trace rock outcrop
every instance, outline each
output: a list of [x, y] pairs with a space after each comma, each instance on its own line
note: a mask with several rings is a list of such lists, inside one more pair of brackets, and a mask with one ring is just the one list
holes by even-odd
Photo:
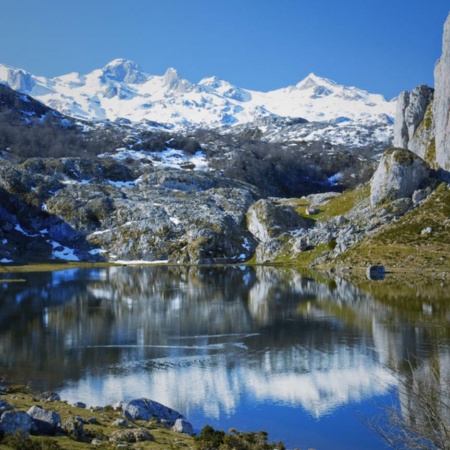
[[251, 233], [247, 230], [245, 216], [248, 209], [258, 198], [258, 191], [250, 185], [226, 178], [212, 172], [188, 171], [164, 168], [154, 168], [143, 165], [134, 168], [105, 158], [95, 161], [78, 158], [48, 159], [35, 158], [18, 165], [6, 163], [0, 168], [0, 243], [0, 260], [13, 260], [15, 255], [20, 255], [26, 260], [68, 259], [74, 261], [155, 260], [182, 263], [242, 262], [250, 258], [256, 245]]
[[435, 96], [433, 110], [435, 124], [436, 146], [436, 161], [438, 165], [446, 171], [450, 170], [450, 14], [445, 23], [444, 28], [442, 54], [435, 67], [434, 75], [435, 81]]
[[376, 171], [371, 181], [371, 192], [370, 197], [371, 205], [375, 206], [382, 203], [408, 197], [412, 197], [413, 193], [421, 187], [428, 178], [430, 170], [428, 164], [418, 156], [409, 150], [394, 148], [389, 150], [384, 154]]
[[428, 87], [424, 85], [420, 85], [411, 92], [405, 91], [400, 94], [398, 99], [394, 125], [394, 135], [393, 146], [400, 148], [410, 148], [410, 142], [412, 141], [417, 129], [424, 119], [427, 108], [433, 97], [434, 89]]
[[414, 89], [411, 93], [404, 91], [399, 95], [395, 119], [393, 145], [396, 147], [409, 149], [429, 163], [432, 168], [442, 169], [443, 173], [450, 172], [450, 14], [444, 26], [442, 54], [435, 67], [434, 76], [435, 90], [422, 85]]

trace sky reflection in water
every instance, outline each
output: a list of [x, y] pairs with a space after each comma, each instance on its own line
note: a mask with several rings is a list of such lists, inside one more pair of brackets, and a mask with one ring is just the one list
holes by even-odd
[[269, 268], [205, 267], [122, 267], [100, 269], [74, 269], [44, 274], [25, 274], [26, 284], [4, 283], [1, 290], [3, 301], [0, 311], [0, 371], [21, 382], [31, 378], [36, 388], [58, 390], [64, 399], [98, 405], [136, 397], [152, 398], [185, 414], [198, 430], [207, 422], [220, 429], [267, 430], [273, 440], [283, 440], [291, 447], [384, 449], [383, 445], [357, 415], [369, 416], [378, 413], [375, 403], [390, 402], [398, 381], [391, 371], [399, 366], [405, 354], [413, 350], [426, 354], [433, 336], [408, 323], [388, 304], [379, 301], [343, 280], [336, 279], [320, 283], [295, 271]]

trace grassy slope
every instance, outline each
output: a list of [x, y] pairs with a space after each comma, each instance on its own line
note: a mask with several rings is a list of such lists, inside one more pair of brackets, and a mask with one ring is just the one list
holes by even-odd
[[[336, 262], [340, 265], [365, 266], [369, 264], [381, 264], [390, 269], [402, 269], [421, 270], [428, 269], [446, 272], [450, 270], [450, 191], [445, 184], [441, 184], [424, 204], [408, 213], [399, 220], [382, 228], [379, 232], [356, 245], [338, 258]], [[421, 234], [422, 230], [428, 227], [432, 229], [431, 233]]]
[[[351, 266], [355, 268], [363, 268], [370, 264], [382, 264], [389, 270], [429, 270], [446, 272], [450, 271], [450, 190], [443, 182], [422, 206], [411, 211], [399, 220], [384, 226], [378, 231], [350, 249], [326, 266]], [[371, 186], [367, 185], [354, 191], [347, 191], [336, 197], [320, 207], [320, 213], [313, 216], [307, 216], [305, 212], [308, 203], [306, 199], [296, 200], [294, 204], [299, 214], [317, 221], [325, 221], [337, 216], [347, 214], [356, 206], [368, 198]], [[294, 264], [305, 268], [324, 252], [331, 249], [326, 245], [321, 245], [312, 250], [301, 253], [293, 260], [288, 247], [275, 262], [279, 264]], [[422, 230], [428, 227], [432, 229], [431, 233], [421, 234]]]
[[[1, 395], [0, 398], [15, 406], [17, 410], [27, 410], [32, 406], [38, 404], [45, 409], [52, 410], [58, 412], [63, 420], [74, 416], [78, 416], [85, 419], [96, 418], [99, 424], [91, 425], [84, 425], [84, 429], [94, 436], [104, 437], [105, 444], [97, 448], [116, 448], [112, 446], [105, 437], [122, 428], [115, 426], [111, 426], [112, 422], [118, 418], [123, 418], [122, 413], [115, 411], [111, 408], [106, 408], [105, 411], [91, 411], [86, 409], [73, 407], [64, 402], [55, 402], [47, 403], [40, 401], [33, 400], [33, 395], [26, 388], [18, 387], [14, 391], [5, 395]], [[156, 439], [152, 441], [140, 442], [129, 446], [130, 448], [139, 449], [147, 449], [194, 448], [194, 439], [187, 435], [174, 432], [152, 422], [137, 421], [129, 426], [145, 428]], [[63, 449], [72, 450], [93, 448], [92, 444], [85, 442], [78, 442], [66, 436], [45, 437], [47, 438], [31, 436], [35, 440], [50, 439], [55, 440]], [[0, 443], [0, 450], [11, 448]]]

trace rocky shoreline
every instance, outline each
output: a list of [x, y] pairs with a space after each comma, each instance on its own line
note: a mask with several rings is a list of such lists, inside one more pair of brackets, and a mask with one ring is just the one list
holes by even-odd
[[138, 448], [157, 448], [170, 442], [176, 445], [192, 446], [191, 437], [195, 435], [193, 427], [182, 414], [155, 401], [143, 398], [120, 402], [111, 406], [87, 408], [81, 401], [70, 404], [61, 400], [58, 394], [51, 392], [35, 393], [25, 386], [9, 384], [0, 386], [0, 449], [11, 436], [18, 435], [24, 438], [31, 436], [38, 438], [46, 437], [60, 443], [61, 448], [75, 448], [75, 441], [80, 449], [82, 444], [102, 447], [112, 445], [116, 448], [127, 448], [124, 444], [143, 443], [153, 443], [152, 447], [146, 446]]

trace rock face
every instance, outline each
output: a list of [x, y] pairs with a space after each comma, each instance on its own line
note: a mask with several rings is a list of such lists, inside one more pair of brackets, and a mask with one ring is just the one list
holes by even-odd
[[283, 234], [299, 228], [309, 228], [314, 224], [313, 220], [305, 218], [299, 215], [292, 206], [280, 204], [275, 201], [266, 199], [262, 199], [253, 204], [249, 209], [247, 213], [247, 225], [248, 229], [259, 242], [258, 246], [255, 253], [256, 262], [261, 263], [269, 261], [275, 257], [281, 248], [281, 243], [279, 239]]
[[435, 90], [425, 86], [416, 87], [410, 94], [406, 91], [401, 93], [398, 99], [395, 119], [393, 144], [395, 147], [406, 148], [412, 151], [429, 163], [432, 168], [443, 169], [445, 173], [450, 171], [450, 14], [444, 26], [442, 54], [435, 67], [434, 76]]
[[262, 199], [253, 204], [249, 209], [247, 215], [247, 225], [250, 232], [261, 242], [266, 242], [275, 237], [288, 230], [296, 228], [305, 228], [311, 225], [311, 221], [302, 217], [295, 212], [294, 208], [287, 206], [278, 204], [272, 200]]
[[442, 54], [435, 67], [434, 75], [435, 81], [435, 96], [433, 112], [435, 123], [436, 145], [436, 161], [439, 166], [445, 170], [450, 170], [450, 78], [450, 14], [444, 25], [443, 43]]
[[85, 160], [80, 158], [45, 159], [35, 158], [18, 165], [6, 164], [0, 169], [0, 238], [5, 243], [0, 250], [0, 259], [12, 259], [13, 254], [44, 260], [56, 258], [87, 261], [142, 260], [152, 261], [159, 260], [180, 263], [242, 262], [250, 258], [256, 245], [251, 233], [246, 229], [245, 216], [248, 208], [258, 198], [258, 192], [252, 186], [207, 172], [155, 168], [141, 165], [134, 170], [127, 165], [105, 159], [98, 161]]
[[371, 205], [375, 206], [381, 203], [407, 197], [411, 197], [416, 190], [429, 178], [429, 167], [426, 162], [409, 150], [393, 148], [389, 150], [384, 154], [376, 171], [371, 181], [371, 192], [370, 197]]
[[396, 147], [410, 149], [410, 144], [416, 131], [423, 120], [428, 106], [433, 97], [434, 90], [424, 85], [416, 87], [411, 93], [407, 91], [402, 92], [398, 99], [394, 127], [394, 136], [393, 145]]

